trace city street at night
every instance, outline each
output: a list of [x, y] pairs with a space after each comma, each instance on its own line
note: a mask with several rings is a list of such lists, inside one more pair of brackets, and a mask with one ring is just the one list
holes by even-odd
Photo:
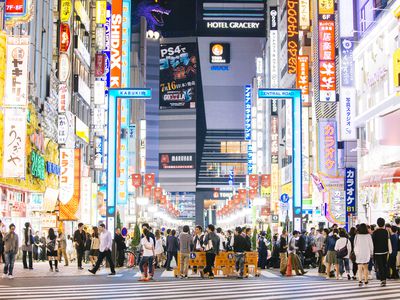
[[185, 300], [304, 299], [308, 300], [371, 299], [400, 299], [400, 125], [400, 0], [0, 0], [0, 300], [85, 299]]

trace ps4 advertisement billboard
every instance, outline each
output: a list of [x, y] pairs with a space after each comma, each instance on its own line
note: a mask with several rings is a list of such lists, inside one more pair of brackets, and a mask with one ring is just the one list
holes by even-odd
[[160, 90], [159, 107], [161, 110], [168, 109], [194, 109], [196, 106], [196, 96], [197, 62], [198, 58], [197, 51], [197, 43], [176, 43], [174, 44], [164, 44], [160, 45], [160, 83], [159, 92]]

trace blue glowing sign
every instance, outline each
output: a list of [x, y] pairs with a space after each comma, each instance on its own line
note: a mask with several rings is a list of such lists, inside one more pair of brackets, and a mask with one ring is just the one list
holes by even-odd
[[252, 89], [251, 85], [246, 85], [244, 94], [245, 100], [245, 139], [246, 141], [250, 141], [251, 139], [251, 124], [252, 118], [251, 114], [252, 100]]

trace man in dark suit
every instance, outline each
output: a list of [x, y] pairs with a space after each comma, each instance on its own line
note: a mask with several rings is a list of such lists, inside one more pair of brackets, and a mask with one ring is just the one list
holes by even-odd
[[85, 250], [86, 234], [84, 230], [83, 229], [83, 223], [79, 223], [78, 225], [78, 229], [74, 232], [74, 237], [73, 239], [77, 254], [77, 257], [78, 269], [83, 271], [82, 262], [84, 255]]

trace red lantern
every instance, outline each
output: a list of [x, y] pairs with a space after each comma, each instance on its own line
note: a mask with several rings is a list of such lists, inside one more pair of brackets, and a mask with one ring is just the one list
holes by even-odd
[[70, 45], [71, 39], [70, 29], [69, 25], [65, 23], [61, 23], [60, 26], [60, 43], [59, 47], [60, 51], [61, 52], [65, 53], [69, 51], [68, 50]]
[[145, 174], [144, 177], [144, 185], [146, 186], [153, 187], [155, 184], [155, 174], [151, 173], [152, 174]]
[[147, 187], [147, 185], [144, 189], [144, 197], [149, 197], [150, 199], [151, 195], [151, 191], [152, 189], [151, 187]]
[[246, 198], [246, 189], [238, 189], [238, 193], [240, 200], [245, 200]]
[[159, 201], [162, 195], [162, 188], [160, 187], [156, 187], [154, 190], [154, 199], [155, 201]]
[[257, 189], [250, 189], [249, 192], [249, 198], [252, 200], [256, 197], [258, 193]]

